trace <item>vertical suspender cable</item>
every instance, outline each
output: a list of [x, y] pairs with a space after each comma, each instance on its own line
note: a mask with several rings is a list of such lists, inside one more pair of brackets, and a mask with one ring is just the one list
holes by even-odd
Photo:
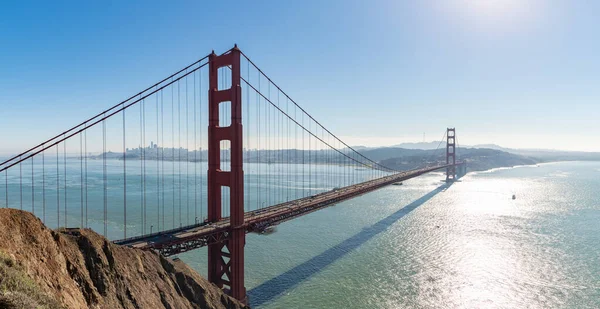
[[[298, 199], [299, 197], [299, 184], [298, 186], [299, 178], [299, 170], [298, 166], [299, 162], [298, 157], [298, 125], [294, 126], [295, 130], [294, 147], [294, 160], [295, 164], [294, 169], [295, 180], [294, 184], [295, 188], [295, 195], [294, 199]], [[294, 120], [298, 121], [297, 120], [297, 109], [298, 108], [294, 107]]]
[[[282, 154], [281, 143], [281, 118], [280, 114], [275, 114], [278, 116], [277, 123], [278, 124], [276, 132], [278, 138], [277, 141], [277, 149], [278, 159], [276, 162], [278, 165], [278, 170], [281, 171], [282, 159], [281, 157], [283, 153]], [[282, 196], [283, 198], [283, 188], [282, 186], [278, 192], [279, 196], [278, 197], [278, 201], [275, 203], [279, 203], [283, 201]], [[280, 98], [279, 91], [277, 91], [277, 104], [279, 108], [280, 102]], [[282, 179], [279, 179], [278, 183], [282, 183]], [[281, 178], [281, 174], [277, 175]]]
[[[262, 168], [262, 159], [260, 145], [261, 144], [260, 135], [261, 116], [260, 107], [261, 100], [258, 92], [256, 92], [257, 108], [257, 113], [258, 121], [256, 126], [257, 128], [257, 168], [257, 188], [256, 205], [256, 209], [259, 209], [261, 201], [261, 197], [260, 190], [263, 182], [260, 180]], [[258, 74], [258, 82], [259, 92], [261, 88], [260, 74]]]
[[160, 145], [161, 157], [161, 180], [162, 202], [162, 224], [163, 230], [166, 230], [165, 221], [165, 199], [164, 176], [164, 151], [166, 143], [164, 137], [164, 100], [163, 89], [160, 92], [161, 99], [160, 100], [160, 106], [161, 112], [160, 110], [161, 124], [161, 138], [162, 144]]
[[[267, 174], [269, 186], [268, 201], [267, 206], [271, 206], [273, 203], [271, 202], [272, 194], [271, 190], [273, 185], [272, 180], [272, 175], [271, 156], [272, 152], [271, 145], [271, 135], [272, 137], [271, 131], [272, 127], [271, 126], [271, 117], [270, 107], [266, 104], [267, 119], [266, 123], [267, 127], [267, 149], [268, 157]], [[271, 87], [271, 83], [269, 82], [267, 83], [268, 93], [268, 99], [270, 102]]]
[[[42, 197], [43, 215], [42, 217], [43, 223], [46, 223], [46, 208], [45, 210], [46, 203], [45, 184], [45, 151], [42, 151], [41, 155], [42, 157]], [[41, 146], [44, 147], [44, 145]]]
[[174, 86], [175, 85], [171, 84], [172, 95], [171, 106], [171, 119], [172, 151], [172, 174], [171, 178], [172, 182], [172, 228], [175, 228], [175, 144], [174, 117], [175, 113], [174, 104]]
[[88, 168], [87, 161], [87, 155], [88, 157], [87, 150], [87, 123], [85, 124], [84, 135], [84, 142], [85, 140], [84, 147], [84, 151], [85, 159], [84, 157], [85, 163], [84, 161], [85, 169], [85, 227], [88, 227], [88, 192], [87, 181], [88, 177], [87, 168]]
[[156, 131], [157, 141], [154, 145], [154, 147], [151, 151], [153, 152], [154, 160], [156, 160], [156, 192], [157, 204], [156, 202], [157, 208], [157, 231], [161, 231], [160, 218], [161, 218], [160, 213], [161, 206], [160, 201], [160, 171], [159, 150], [158, 145], [162, 145], [163, 140], [160, 140], [159, 129], [159, 97], [156, 93]]
[[144, 184], [144, 178], [143, 169], [144, 155], [143, 146], [144, 148], [143, 133], [143, 110], [144, 100], [141, 101], [140, 108], [140, 143], [139, 147], [140, 163], [140, 205], [141, 235], [145, 234], [144, 210], [144, 192], [143, 188]]
[[103, 154], [102, 152], [103, 160], [103, 192], [104, 212], [104, 236], [107, 237], [107, 182], [107, 177], [106, 154], [106, 121], [104, 120], [102, 121], [103, 141]]
[[[313, 188], [312, 173], [312, 164], [313, 166], [312, 157], [312, 147], [311, 143], [312, 137], [309, 133], [308, 136], [308, 149], [309, 161], [308, 159], [309, 164], [308, 169], [309, 191], [308, 195], [313, 195], [312, 188]], [[310, 133], [311, 127], [311, 122], [309, 117], [308, 124], [308, 130]]]
[[194, 135], [194, 152], [193, 150], [194, 158], [194, 224], [196, 224], [198, 220], [197, 217], [198, 216], [197, 211], [197, 164], [198, 166], [197, 154], [198, 150], [197, 145], [197, 126], [196, 103], [196, 71], [193, 74], [193, 119], [194, 123], [193, 127]]
[[126, 139], [126, 112], [123, 108], [122, 115], [123, 137], [123, 213], [124, 235], [124, 239], [127, 238], [127, 177], [126, 160], [127, 156]]
[[60, 199], [59, 182], [60, 184], [59, 175], [59, 146], [60, 145], [56, 144], [56, 176], [57, 182], [56, 180], [57, 200], [57, 228], [61, 227], [60, 226]]
[[186, 225], [189, 225], [189, 214], [190, 216], [189, 209], [189, 122], [189, 114], [188, 93], [189, 95], [188, 86], [188, 76], [186, 76], [185, 81], [185, 115], [186, 137]]
[[[304, 131], [306, 130], [302, 130], [302, 173], [303, 193], [303, 197], [306, 197], [306, 190], [305, 171], [305, 154], [306, 152], [304, 138]], [[301, 114], [302, 118], [302, 126], [304, 126], [304, 113]]]
[[[278, 170], [280, 171], [279, 176], [280, 178], [279, 183], [284, 183], [285, 175], [281, 173], [285, 173], [284, 168], [284, 158], [283, 141], [284, 135], [283, 137], [284, 127], [283, 118], [281, 113], [278, 113], [279, 119], [278, 118], [279, 124], [279, 130], [277, 131], [279, 139], [278, 138], [279, 154], [280, 158], [278, 161]], [[285, 202], [285, 194], [284, 190], [288, 190], [284, 187], [281, 187], [280, 192], [280, 202]], [[278, 90], [278, 106], [280, 103], [280, 94]]]
[[[248, 154], [250, 150], [250, 119], [250, 88], [247, 84], [246, 87], [246, 110], [243, 114], [247, 116], [247, 121], [245, 122], [246, 130], [246, 139], [248, 143], [246, 152], [247, 153], [247, 157], [246, 158], [248, 164], [249, 162], [249, 154]], [[246, 61], [247, 67], [246, 75], [247, 75], [248, 80], [250, 80], [250, 74], [249, 70], [250, 70], [249, 62]], [[245, 202], [249, 200], [250, 199], [246, 198], [243, 200], [245, 201], [244, 206], [245, 208], [250, 209], [250, 206]], [[250, 194], [249, 190], [244, 190], [245, 193], [248, 197]], [[248, 178], [250, 177], [248, 176], [244, 176]], [[249, 174], [244, 174], [247, 175]], [[258, 186], [258, 181], [257, 184]]]
[[80, 228], [84, 228], [84, 207], [83, 205], [84, 201], [83, 174], [83, 136], [82, 132], [79, 133], [80, 141]]
[[32, 197], [32, 213], [35, 214], [35, 210], [34, 195], [34, 157], [31, 157], [31, 183], [32, 189], [31, 187]]
[[180, 81], [177, 82], [178, 90], [178, 157], [177, 155], [179, 173], [178, 180], [178, 188], [179, 196], [178, 200], [179, 210], [179, 226], [182, 227], [182, 213], [181, 209], [182, 199], [182, 192], [181, 169], [181, 112], [180, 89]]
[[[291, 172], [290, 167], [291, 169], [290, 152], [290, 146], [289, 141], [291, 137], [290, 132], [290, 122], [291, 121], [287, 120], [286, 139], [286, 148], [287, 158], [286, 162], [287, 162], [286, 166], [287, 185], [288, 188], [287, 193], [287, 199], [288, 201], [292, 200], [289, 197], [291, 193]], [[286, 114], [289, 114], [289, 102], [287, 96], [286, 99]]]
[[67, 194], [67, 169], [66, 164], [67, 166], [66, 158], [67, 154], [66, 153], [66, 141], [67, 140], [63, 141], [63, 158], [64, 178], [64, 202], [65, 210], [64, 208], [65, 214], [64, 219], [65, 223], [64, 227], [68, 227], [67, 216], [68, 203]]
[[145, 99], [142, 102], [142, 128], [143, 132], [142, 137], [143, 137], [142, 146], [142, 150], [143, 156], [142, 154], [143, 172], [143, 233], [146, 234], [147, 222], [147, 196], [146, 191], [147, 193], [146, 164], [146, 149], [147, 149], [145, 136], [146, 138], [145, 105]]

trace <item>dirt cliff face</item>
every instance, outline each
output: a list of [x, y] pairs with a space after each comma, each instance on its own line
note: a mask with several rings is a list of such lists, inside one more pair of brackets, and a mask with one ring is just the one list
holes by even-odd
[[0, 209], [0, 307], [17, 308], [175, 308], [248, 308], [226, 295], [218, 288], [211, 284], [182, 262], [167, 259], [153, 252], [123, 247], [113, 244], [91, 230], [84, 229], [53, 231], [44, 226], [38, 218], [27, 212], [11, 209]]

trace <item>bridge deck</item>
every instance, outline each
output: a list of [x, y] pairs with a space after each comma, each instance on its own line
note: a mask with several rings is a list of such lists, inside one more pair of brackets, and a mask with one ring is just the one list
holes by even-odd
[[[244, 225], [236, 228], [243, 228], [247, 232], [263, 232], [267, 227], [276, 225], [282, 222], [295, 218], [348, 199], [370, 192], [393, 183], [406, 180], [440, 169], [448, 167], [449, 165], [436, 166], [407, 171], [341, 188], [300, 199], [275, 205], [258, 210], [246, 212]], [[115, 241], [115, 243], [143, 249], [154, 249], [167, 256], [195, 249], [212, 243], [221, 242], [227, 239], [230, 228], [229, 218], [225, 218], [219, 222], [209, 223], [202, 223], [147, 235]]]

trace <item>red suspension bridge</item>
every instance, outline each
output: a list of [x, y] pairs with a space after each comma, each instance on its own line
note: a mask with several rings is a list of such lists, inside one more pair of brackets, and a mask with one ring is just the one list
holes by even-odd
[[0, 163], [0, 175], [4, 174], [3, 206], [30, 210], [51, 227], [88, 227], [101, 232], [116, 243], [146, 249], [153, 249], [166, 256], [208, 246], [208, 279], [241, 301], [247, 300], [244, 282], [244, 250], [246, 233], [264, 231], [270, 227], [365, 193], [433, 171], [445, 169], [447, 181], [454, 181], [457, 174], [464, 174], [465, 164], [456, 161], [457, 142], [454, 128], [448, 128], [440, 144], [445, 141], [445, 156], [436, 149], [414, 169], [402, 171], [393, 169], [367, 157], [343, 141], [305, 111], [241, 51], [236, 47], [220, 55], [211, 53], [124, 101], [37, 145]]

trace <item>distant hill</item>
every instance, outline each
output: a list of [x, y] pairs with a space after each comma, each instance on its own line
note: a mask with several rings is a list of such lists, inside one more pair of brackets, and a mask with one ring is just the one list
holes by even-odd
[[[378, 161], [383, 165], [398, 170], [406, 170], [433, 164], [445, 163], [445, 147], [437, 150], [405, 149], [401, 148], [380, 148], [362, 152], [366, 156], [374, 159]], [[486, 170], [499, 167], [510, 167], [520, 165], [531, 165], [541, 162], [539, 159], [498, 150], [482, 148], [462, 148], [457, 154], [457, 160], [466, 161], [468, 171], [477, 171]]]
[[[511, 149], [492, 144], [482, 144], [473, 146], [462, 146], [457, 149], [457, 159], [468, 161], [468, 170], [486, 170], [492, 168], [534, 164], [553, 161], [600, 160], [600, 153], [529, 149]], [[394, 169], [405, 170], [445, 162], [445, 143], [435, 142], [427, 142], [423, 143], [405, 143], [390, 147], [377, 147], [353, 146], [352, 148], [372, 160]], [[244, 161], [250, 163], [285, 163], [302, 164], [306, 163], [329, 164], [350, 164], [352, 160], [339, 156], [331, 156], [331, 150], [304, 150], [294, 149], [264, 150], [246, 149], [244, 153]], [[182, 148], [175, 149], [167, 148], [148, 147], [128, 149], [125, 158], [129, 160], [139, 160], [143, 157], [147, 160], [205, 162], [208, 157], [207, 150], [195, 151]], [[109, 151], [103, 155], [108, 159], [123, 160], [123, 153]], [[221, 157], [226, 160], [229, 156], [226, 150], [222, 150]], [[102, 155], [88, 157], [94, 159], [103, 159]], [[345, 153], [351, 153], [346, 147], [340, 150]]]
[[[559, 161], [596, 161], [600, 160], [600, 152], [569, 151], [561, 150], [548, 149], [530, 148], [522, 149], [502, 147], [502, 146], [495, 144], [479, 144], [475, 145], [459, 145], [460, 150], [473, 149], [490, 149], [527, 157], [533, 158], [540, 162]], [[435, 141], [430, 142], [404, 143], [388, 147], [381, 147], [384, 148], [398, 148], [413, 149], [430, 150], [435, 149], [439, 146], [441, 148], [445, 148], [445, 142], [440, 143]], [[368, 150], [380, 149], [378, 148], [369, 148]]]
[[407, 157], [411, 156], [426, 157], [434, 151], [432, 150], [412, 149], [408, 149], [397, 147], [384, 147], [380, 148], [375, 148], [363, 150], [360, 150], [360, 153], [369, 158], [376, 161], [379, 161], [391, 158], [400, 157]]
[[563, 150], [543, 149], [537, 149], [533, 148], [529, 149], [521, 149], [507, 148], [492, 144], [480, 144], [482, 145], [467, 146], [471, 148], [482, 148], [493, 149], [507, 152], [509, 153], [532, 157], [542, 161], [595, 161], [600, 160], [600, 152], [567, 151]]
[[502, 151], [511, 152], [508, 150], [512, 150], [510, 148], [506, 148], [495, 144], [480, 144], [471, 146], [466, 146], [464, 147], [471, 148], [482, 148], [498, 150]]
[[433, 141], [431, 142], [425, 142], [407, 143], [403, 143], [391, 146], [391, 147], [396, 148], [413, 149], [417, 149], [428, 150], [437, 149], [438, 147], [443, 148], [447, 145], [446, 144], [445, 142], [440, 143], [439, 141]]

